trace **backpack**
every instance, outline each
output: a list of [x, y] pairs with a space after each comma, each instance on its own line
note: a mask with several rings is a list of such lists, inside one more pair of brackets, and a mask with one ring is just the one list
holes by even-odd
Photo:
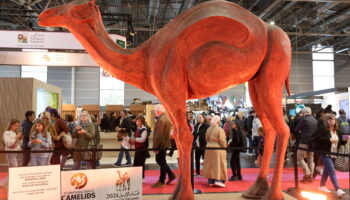
[[350, 127], [349, 123], [345, 117], [343, 118], [340, 117], [338, 118], [339, 122], [339, 131], [341, 135], [348, 134], [350, 133]]

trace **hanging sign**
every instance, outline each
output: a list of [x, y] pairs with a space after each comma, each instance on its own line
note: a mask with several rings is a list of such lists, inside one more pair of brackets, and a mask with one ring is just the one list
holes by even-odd
[[79, 199], [90, 200], [142, 200], [142, 167], [129, 167], [127, 168], [99, 169], [93, 170], [64, 171], [61, 174], [61, 200], [75, 200]]
[[[54, 49], [77, 50], [83, 50], [85, 49], [75, 37], [71, 33], [63, 32], [50, 32], [28, 31], [0, 31], [0, 38], [7, 38], [0, 40], [0, 48], [19, 48], [26, 49], [24, 48], [35, 49]], [[126, 37], [115, 34], [109, 34], [110, 38], [116, 43], [125, 49]]]
[[46, 166], [41, 166], [21, 167], [9, 168], [9, 180], [8, 199], [11, 200], [25, 199], [46, 200], [60, 200], [60, 187], [59, 183], [60, 177], [60, 165], [50, 165]]

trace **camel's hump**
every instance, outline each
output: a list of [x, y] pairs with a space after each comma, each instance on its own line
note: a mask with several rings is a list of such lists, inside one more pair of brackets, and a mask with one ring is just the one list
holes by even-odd
[[[261, 40], [257, 38], [267, 38], [267, 33], [266, 24], [259, 18], [247, 10], [233, 3], [225, 1], [209, 1], [197, 5], [187, 10], [172, 20], [157, 33], [155, 38], [162, 41], [162, 43], [169, 43], [173, 39], [177, 37], [186, 30], [190, 30], [195, 24], [199, 25], [204, 28], [196, 27], [197, 31], [201, 30], [206, 31], [210, 29], [222, 30], [222, 32], [234, 27], [242, 38], [237, 38], [235, 39], [248, 42], [248, 40], [253, 38], [254, 42], [265, 43], [264, 39]], [[235, 34], [230, 36], [235, 37]], [[206, 25], [210, 26], [212, 27], [206, 27]]]

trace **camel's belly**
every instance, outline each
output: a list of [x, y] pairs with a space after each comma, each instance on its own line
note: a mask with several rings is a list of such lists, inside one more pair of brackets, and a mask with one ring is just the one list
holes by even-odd
[[262, 59], [251, 58], [252, 54], [226, 44], [217, 42], [205, 45], [196, 51], [191, 57], [190, 66], [187, 71], [189, 87], [189, 96], [192, 98], [197, 98], [211, 96], [230, 87], [243, 83], [251, 79], [257, 72], [262, 62]]

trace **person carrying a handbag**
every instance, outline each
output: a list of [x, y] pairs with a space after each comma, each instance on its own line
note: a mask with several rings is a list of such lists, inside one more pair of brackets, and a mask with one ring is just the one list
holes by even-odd
[[128, 116], [127, 117], [127, 112], [128, 111], [124, 110], [120, 112], [120, 117], [118, 120], [118, 125], [116, 129], [117, 133], [118, 140], [120, 141], [121, 138], [121, 150], [119, 153], [117, 161], [112, 165], [114, 165], [118, 167], [121, 166], [124, 155], [124, 151], [125, 152], [127, 163], [123, 164], [126, 165], [131, 165], [132, 163], [129, 151], [125, 151], [124, 149], [129, 149], [130, 147], [130, 143], [129, 143], [131, 135], [131, 131], [133, 128], [133, 126]]
[[[340, 134], [338, 128], [338, 123], [336, 123], [336, 119], [334, 114], [326, 114], [324, 122], [325, 122], [324, 128], [320, 129], [318, 134], [319, 136], [316, 142], [319, 143], [318, 150], [326, 152], [337, 153], [340, 145], [345, 145], [347, 141]], [[326, 182], [329, 176], [336, 191], [337, 198], [346, 194], [340, 187], [338, 183], [334, 166], [334, 160], [337, 156], [320, 153], [320, 158], [323, 162], [324, 166], [324, 170], [321, 178], [319, 190], [326, 193], [332, 193], [326, 186]]]
[[[82, 111], [80, 115], [80, 118], [78, 119], [76, 128], [72, 135], [73, 138], [77, 138], [75, 146], [75, 149], [87, 149], [87, 147], [94, 144], [95, 133], [95, 129], [94, 125], [91, 120], [89, 113], [86, 111]], [[86, 168], [88, 169], [92, 169], [92, 160], [86, 160], [88, 159], [86, 158], [90, 156], [83, 156], [88, 154], [90, 152], [74, 152], [73, 156], [74, 164], [74, 169], [79, 171], [81, 163], [82, 160], [86, 161]], [[82, 158], [85, 157], [85, 159]]]

